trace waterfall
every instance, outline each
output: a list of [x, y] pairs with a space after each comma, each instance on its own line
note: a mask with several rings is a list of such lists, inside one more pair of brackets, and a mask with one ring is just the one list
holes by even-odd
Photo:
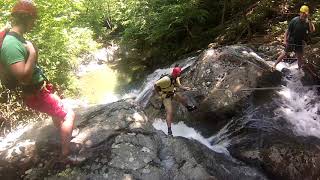
[[[159, 79], [162, 74], [170, 74], [172, 69], [173, 64], [172, 66], [167, 68], [161, 69], [157, 69], [156, 71], [149, 75], [147, 77], [143, 84], [141, 89], [139, 90], [135, 100], [142, 108], [146, 107], [147, 103], [148, 103], [150, 98], [153, 94], [153, 87], [155, 82]], [[191, 57], [184, 59], [176, 63], [182, 67], [182, 71], [183, 71], [189, 67], [194, 63], [195, 63], [197, 57]]]
[[[221, 153], [228, 155], [229, 155], [229, 153], [227, 149], [226, 150], [227, 145], [222, 143], [220, 144], [213, 144], [213, 145], [210, 143], [211, 139], [206, 138], [201, 135], [200, 132], [196, 131], [194, 128], [190, 127], [189, 127], [182, 122], [180, 121], [181, 122], [173, 123], [172, 126], [173, 136], [179, 136], [187, 138], [196, 140], [216, 152]], [[167, 133], [167, 126], [164, 120], [159, 119], [155, 119], [154, 123], [153, 121], [153, 126], [155, 129], [163, 131], [166, 135]]]
[[252, 141], [259, 142], [262, 135], [261, 132], [265, 132], [268, 134], [284, 133], [289, 134], [293, 133], [298, 136], [314, 136], [320, 138], [320, 98], [317, 93], [317, 89], [310, 86], [304, 86], [302, 80], [304, 73], [303, 71], [298, 69], [297, 63], [290, 64], [284, 63], [280, 63], [276, 70], [282, 71], [284, 68], [286, 72], [282, 80], [283, 84], [279, 89], [275, 91], [276, 97], [272, 97], [271, 102], [258, 107], [253, 105], [243, 112], [243, 116], [232, 119], [222, 128], [208, 139], [213, 145], [216, 144], [224, 145], [228, 147], [230, 144], [234, 144], [244, 140], [248, 142]]
[[320, 138], [320, 99], [316, 89], [309, 86], [304, 88], [301, 78], [305, 75], [302, 71], [295, 68], [291, 68], [290, 72], [284, 79], [286, 85], [278, 93], [280, 96], [280, 100], [278, 101], [279, 107], [276, 111], [277, 116], [282, 116], [292, 125], [294, 133], [297, 135], [306, 136], [314, 136]]

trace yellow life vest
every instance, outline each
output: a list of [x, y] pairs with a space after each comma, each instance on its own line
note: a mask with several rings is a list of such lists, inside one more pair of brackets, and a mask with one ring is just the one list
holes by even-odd
[[165, 76], [163, 77], [157, 81], [156, 82], [155, 84], [159, 87], [161, 88], [161, 92], [166, 93], [173, 93], [175, 90], [175, 84], [174, 80], [172, 80], [169, 76]]

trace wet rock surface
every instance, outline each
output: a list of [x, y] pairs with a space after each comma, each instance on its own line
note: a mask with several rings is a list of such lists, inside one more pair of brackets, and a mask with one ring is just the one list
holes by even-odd
[[233, 133], [229, 138], [230, 140], [228, 150], [233, 157], [245, 163], [250, 166], [255, 167], [267, 174], [269, 179], [313, 179], [317, 180], [320, 176], [320, 165], [319, 161], [320, 155], [320, 142], [319, 138], [312, 136], [303, 136], [294, 131], [294, 125], [289, 122], [282, 116], [277, 114], [276, 110], [278, 107], [277, 101], [271, 101], [271, 102], [263, 104], [263, 106], [255, 107], [240, 118], [232, 120], [226, 133]]
[[[228, 46], [215, 49], [207, 49], [200, 55], [195, 63], [183, 73], [181, 80], [183, 85], [193, 88], [193, 91], [183, 92], [179, 92], [188, 98], [190, 104], [198, 105], [198, 110], [189, 114], [184, 106], [175, 103], [175, 120], [189, 119], [188, 123], [194, 127], [198, 126], [203, 129], [207, 129], [207, 121], [213, 129], [209, 129], [211, 133], [220, 129], [233, 117], [241, 114], [243, 110], [249, 106], [248, 102], [254, 92], [251, 88], [271, 87], [279, 85], [281, 81], [281, 72], [276, 72], [272, 73], [270, 70], [270, 65], [247, 46], [241, 45]], [[156, 97], [152, 97], [149, 104], [146, 109], [147, 115], [151, 117], [161, 116], [164, 112], [159, 112], [162, 103]], [[265, 96], [271, 95], [273, 91], [263, 91]], [[205, 127], [201, 127], [203, 123]]]
[[240, 160], [260, 169], [268, 174], [270, 179], [318, 179], [320, 176], [320, 170], [319, 172], [320, 164], [320, 156], [319, 139], [310, 137], [305, 138], [301, 137], [283, 136], [269, 136], [261, 140], [261, 147], [257, 148], [257, 146], [251, 145], [247, 143], [241, 143], [230, 147], [230, 151], [233, 156]]
[[[209, 136], [214, 135], [210, 140], [211, 144], [225, 145], [231, 155], [218, 153], [194, 140], [178, 137], [169, 138], [161, 131], [156, 131], [151, 124], [156, 116], [165, 119], [164, 109], [159, 111], [161, 104], [158, 99], [152, 98], [146, 109], [142, 110], [130, 100], [123, 100], [111, 104], [92, 107], [77, 111], [77, 126], [81, 131], [71, 142], [83, 145], [76, 158], [83, 160], [78, 164], [63, 164], [59, 162], [60, 150], [59, 132], [55, 129], [50, 121], [42, 122], [26, 128], [18, 138], [5, 142], [6, 146], [0, 145], [0, 179], [149, 179], [282, 179], [320, 179], [320, 142], [318, 138], [310, 136], [300, 136], [293, 130], [294, 125], [282, 116], [277, 109], [282, 106], [287, 107], [279, 102], [280, 95], [271, 90], [261, 92], [257, 91], [243, 90], [245, 89], [276, 86], [280, 84], [285, 85], [281, 78], [281, 72], [270, 73], [268, 64], [257, 56], [251, 49], [245, 46], [229, 46], [216, 49], [208, 49], [204, 51], [193, 65], [185, 70], [182, 79], [184, 85], [194, 88], [193, 92], [180, 92], [188, 98], [190, 104], [198, 105], [198, 110], [190, 114], [183, 106], [176, 104], [175, 122], [180, 120]], [[277, 51], [277, 47], [261, 47], [258, 51], [265, 54], [265, 60]], [[285, 69], [282, 75], [292, 79], [290, 69]], [[316, 102], [310, 101], [311, 108]], [[315, 115], [320, 115], [318, 110]]]
[[79, 111], [77, 125], [81, 132], [71, 141], [83, 145], [77, 157], [85, 159], [79, 164], [71, 164], [67, 165], [59, 163], [57, 159], [60, 153], [60, 149], [58, 133], [52, 125], [48, 122], [34, 127], [27, 131], [11, 144], [11, 148], [0, 152], [1, 163], [0, 174], [1, 179], [44, 179], [42, 178], [55, 179], [61, 178], [70, 179], [240, 179], [267, 179], [260, 172], [237, 161], [226, 155], [214, 152], [198, 142], [180, 137], [173, 137], [169, 138], [162, 132], [154, 129], [148, 119], [140, 109], [130, 101], [122, 101], [106, 105], [102, 105]]
[[[182, 93], [189, 99], [189, 102], [197, 104], [199, 108], [196, 112], [188, 113], [182, 105], [174, 104], [178, 111], [175, 115], [175, 121], [183, 120], [187, 124], [202, 132], [205, 137], [213, 137], [211, 143], [214, 144], [228, 144], [228, 149], [232, 157], [240, 160], [250, 166], [257, 168], [261, 171], [266, 173], [270, 179], [319, 179], [319, 151], [320, 143], [318, 138], [312, 136], [300, 135], [295, 130], [294, 125], [279, 112], [291, 106], [296, 106], [293, 104], [280, 103], [280, 99], [281, 94], [274, 90], [254, 91], [242, 91], [243, 89], [273, 87], [286, 87], [289, 79], [289, 81], [301, 81], [303, 85], [315, 84], [314, 80], [305, 80], [306, 75], [293, 80], [293, 70], [284, 68], [281, 73], [277, 71], [272, 73], [269, 70], [269, 65], [273, 63], [267, 61], [275, 60], [278, 54], [282, 49], [279, 47], [267, 46], [255, 47], [255, 52], [245, 46], [231, 46], [215, 49], [206, 49], [194, 64], [183, 74], [182, 83], [188, 86], [196, 88], [196, 91]], [[305, 118], [299, 112], [314, 111], [316, 102], [310, 101], [305, 110], [297, 104], [297, 109], [293, 108], [293, 112], [288, 110], [283, 113], [297, 113], [298, 117]], [[285, 97], [297, 96], [295, 101], [306, 96], [302, 94], [296, 94], [295, 89], [292, 89], [282, 92]], [[147, 114], [151, 116], [157, 116], [165, 114], [164, 110], [157, 112], [157, 110], [149, 110], [157, 106], [151, 103], [152, 108], [147, 107]], [[317, 126], [317, 115], [319, 116], [319, 109], [314, 118], [314, 125]], [[298, 126], [304, 127], [305, 123], [309, 123], [302, 120]], [[255, 53], [256, 51], [263, 59], [257, 58]], [[317, 99], [319, 98], [310, 96], [309, 98]], [[308, 56], [306, 57], [312, 59], [312, 57]], [[309, 92], [306, 88], [304, 91]]]

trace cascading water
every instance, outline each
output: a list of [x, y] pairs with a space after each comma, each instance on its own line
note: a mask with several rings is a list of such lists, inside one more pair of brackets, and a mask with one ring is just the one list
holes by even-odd
[[280, 96], [280, 102], [279, 107], [276, 111], [278, 116], [283, 116], [293, 127], [294, 132], [298, 135], [307, 136], [315, 136], [320, 138], [320, 105], [319, 101], [320, 99], [315, 88], [309, 87], [304, 87], [301, 79], [305, 74], [301, 71], [296, 69], [296, 66], [290, 70], [290, 74], [285, 77], [284, 80], [287, 84], [278, 92]]
[[[155, 82], [159, 79], [161, 75], [166, 74], [170, 74], [172, 69], [172, 67], [168, 67], [170, 68], [160, 69], [156, 70], [155, 72], [149, 75], [148, 76], [145, 81], [141, 89], [136, 97], [135, 101], [142, 107], [146, 107], [146, 106], [149, 101], [149, 100], [153, 93], [153, 87]], [[182, 60], [176, 63], [182, 66], [182, 71], [187, 68], [189, 67], [195, 62], [196, 58], [197, 57], [191, 57]]]
[[[182, 122], [180, 121], [181, 122], [173, 123], [172, 125], [172, 129], [174, 133], [174, 136], [179, 136], [184, 137], [189, 139], [193, 139], [198, 141], [206, 146], [216, 152], [223, 153], [229, 155], [229, 153], [227, 149], [226, 150], [227, 145], [222, 143], [211, 144], [211, 139], [206, 138], [201, 135], [200, 132], [196, 131], [194, 128], [190, 127], [189, 127]], [[167, 134], [167, 125], [165, 121], [161, 119], [155, 119], [154, 123], [153, 121], [153, 127], [154, 125], [155, 129], [160, 130]]]
[[[281, 87], [271, 88], [266, 91], [273, 91], [273, 97], [268, 97], [268, 100], [258, 105], [253, 103], [255, 98], [261, 98], [253, 96], [253, 91], [248, 99], [250, 106], [243, 111], [241, 115], [228, 120], [220, 129], [210, 133], [201, 131], [202, 127], [198, 127], [191, 125], [187, 126], [189, 118], [185, 121], [175, 122], [172, 125], [173, 135], [196, 140], [214, 151], [227, 155], [228, 158], [236, 161], [241, 160], [243, 162], [249, 161], [249, 165], [254, 165], [260, 170], [265, 170], [258, 167], [265, 167], [270, 161], [259, 158], [264, 158], [261, 154], [265, 153], [264, 156], [270, 157], [264, 150], [272, 149], [273, 158], [282, 157], [277, 155], [278, 152], [285, 153], [289, 151], [282, 151], [275, 146], [270, 145], [274, 140], [285, 141], [287, 137], [304, 136], [314, 136], [320, 139], [320, 104], [316, 89], [312, 87], [304, 87], [301, 79], [305, 74], [301, 71], [297, 70], [297, 64], [289, 65], [285, 63], [280, 63], [277, 70], [281, 71], [284, 67], [287, 69], [282, 80], [283, 84]], [[141, 90], [133, 90], [128, 94], [123, 95], [117, 94], [105, 95], [106, 104], [113, 101], [124, 98], [135, 98], [136, 103], [143, 107], [146, 107], [153, 92], [153, 86], [155, 81], [163, 74], [170, 73], [172, 68], [158, 69], [147, 77]], [[0, 151], [8, 149], [26, 132], [32, 128], [28, 125], [19, 132], [10, 133], [6, 138], [0, 138]], [[157, 129], [167, 133], [167, 127], [165, 119], [155, 118], [152, 125]], [[178, 62], [182, 66], [184, 70], [195, 63], [197, 57], [191, 57]], [[264, 61], [261, 57], [255, 53], [244, 51], [233, 51], [234, 54], [243, 54]], [[164, 159], [162, 163], [170, 164], [165, 167], [172, 167], [174, 162], [172, 159]], [[77, 105], [82, 103], [75, 100], [66, 104]], [[36, 142], [25, 141], [26, 145], [33, 144]], [[248, 61], [249, 64], [259, 66], [253, 62]], [[241, 159], [243, 156], [248, 157], [249, 160]], [[276, 136], [281, 133], [287, 136]], [[306, 151], [312, 156], [312, 151]], [[267, 162], [257, 162], [256, 159]], [[195, 112], [192, 116], [198, 116]], [[251, 173], [244, 170], [243, 173]], [[284, 142], [282, 145], [287, 146]], [[201, 123], [201, 119], [197, 119]], [[251, 164], [251, 156], [253, 160]], [[304, 158], [307, 156], [300, 156]], [[295, 161], [290, 159], [288, 161]]]
[[153, 93], [153, 90], [154, 82], [159, 79], [162, 74], [166, 74], [170, 73], [171, 68], [168, 68], [164, 69], [159, 69], [155, 71], [155, 72], [151, 74], [147, 77], [142, 89], [138, 94], [136, 97], [135, 101], [139, 104], [140, 104], [140, 106], [144, 108], [147, 104], [149, 100]]
[[[253, 104], [246, 110], [244, 112], [242, 117], [236, 117], [228, 122], [227, 124], [216, 133], [207, 138], [203, 137], [199, 132], [191, 127], [187, 127], [183, 122], [173, 123], [172, 128], [175, 136], [183, 136], [183, 137], [195, 139], [217, 152], [229, 154], [227, 149], [231, 144], [238, 143], [242, 141], [252, 142], [256, 142], [258, 147], [261, 136], [265, 136], [264, 132], [268, 134], [284, 133], [289, 134], [294, 133], [298, 136], [313, 136], [320, 137], [320, 104], [316, 89], [308, 87], [304, 87], [301, 80], [304, 74], [303, 72], [297, 69], [297, 63], [290, 64], [284, 63], [279, 63], [276, 70], [289, 69], [289, 73], [283, 77], [283, 85], [272, 90], [267, 91], [274, 91], [275, 97], [269, 100], [271, 101], [259, 106]], [[154, 81], [158, 79], [161, 74], [167, 73], [169, 69], [161, 69], [148, 76], [147, 80], [143, 89], [137, 97], [136, 101], [145, 107], [152, 93], [153, 85]], [[156, 119], [153, 125], [156, 129], [161, 130], [166, 133], [166, 124], [164, 119]], [[263, 60], [258, 54], [250, 54], [251, 56], [261, 60]]]
[[242, 117], [233, 119], [226, 124], [221, 130], [207, 139], [214, 145], [217, 144], [223, 145], [227, 148], [229, 145], [239, 143], [240, 141], [247, 142], [255, 142], [263, 141], [261, 137], [265, 133], [269, 135], [280, 134], [285, 134], [289, 135], [293, 133], [298, 136], [314, 136], [320, 138], [320, 108], [319, 97], [317, 94], [317, 90], [311, 86], [304, 86], [301, 80], [305, 73], [297, 69], [297, 63], [291, 65], [284, 63], [280, 63], [276, 70], [288, 69], [287, 72], [283, 79], [284, 84], [280, 89], [275, 91], [277, 96], [272, 98], [270, 102], [258, 107], [253, 105], [245, 111]]
[[[194, 139], [200, 142], [208, 147], [213, 150], [220, 153], [229, 154], [229, 153], [226, 148], [226, 144], [213, 144], [213, 146], [210, 142], [211, 140], [204, 137], [197, 131], [193, 128], [186, 125], [182, 122], [172, 123], [172, 129], [174, 133], [174, 136], [180, 136], [185, 137], [190, 139]], [[135, 101], [142, 107], [146, 107], [147, 103], [148, 103], [150, 98], [153, 94], [153, 87], [155, 82], [159, 79], [162, 74], [167, 74], [171, 73], [172, 67], [168, 68], [162, 69], [157, 70], [153, 73], [148, 76], [145, 81], [140, 91], [136, 97]], [[161, 130], [166, 133], [167, 133], [167, 126], [165, 120], [161, 119], [155, 119], [153, 125], [157, 130]], [[189, 67], [193, 64], [195, 63], [196, 57], [192, 57], [176, 62], [181, 65], [183, 70]]]

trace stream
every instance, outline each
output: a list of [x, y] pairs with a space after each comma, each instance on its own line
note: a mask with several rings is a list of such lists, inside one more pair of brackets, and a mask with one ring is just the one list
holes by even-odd
[[[218, 117], [206, 116], [197, 116], [197, 114], [188, 114], [185, 116], [175, 117], [172, 126], [173, 136], [194, 139], [209, 148], [208, 151], [217, 153], [231, 161], [237, 163], [243, 163], [249, 166], [251, 165], [259, 171], [266, 175], [275, 174], [280, 178], [285, 170], [278, 169], [272, 158], [280, 164], [286, 166], [295, 161], [289, 158], [289, 160], [283, 159], [278, 161], [278, 158], [286, 157], [291, 155], [298, 160], [300, 156], [294, 151], [287, 151], [286, 147], [291, 150], [296, 150], [308, 154], [301, 157], [313, 158], [312, 153], [317, 151], [311, 147], [318, 146], [316, 140], [320, 139], [320, 103], [319, 90], [315, 87], [306, 84], [303, 80], [305, 73], [297, 69], [297, 63], [288, 64], [283, 62], [277, 66], [277, 71], [282, 72], [280, 85], [273, 89], [268, 89], [260, 91], [256, 89], [251, 91], [248, 96], [248, 105], [239, 113], [224, 121], [218, 127], [214, 127]], [[81, 89], [79, 99], [64, 99], [65, 103], [72, 108], [85, 107], [85, 108], [99, 104], [107, 104], [118, 101], [122, 99], [130, 99], [146, 111], [153, 95], [153, 84], [159, 79], [161, 75], [170, 73], [175, 64], [179, 64], [182, 68], [184, 72], [190, 72], [197, 64], [198, 56], [192, 56], [178, 61], [170, 66], [165, 67], [156, 70], [147, 76], [142, 81], [142, 86], [136, 89], [134, 88], [122, 93], [117, 92], [118, 80], [119, 71], [110, 68], [109, 63], [112, 59], [113, 52], [107, 49], [103, 49], [96, 52], [89, 60], [82, 64], [76, 73], [79, 79]], [[6, 136], [0, 139], [0, 151], [4, 151], [10, 147], [25, 133], [31, 129], [33, 125], [24, 126], [18, 131], [13, 131]], [[167, 127], [165, 117], [165, 110], [159, 110], [158, 115], [154, 118], [150, 119], [154, 128], [167, 134]], [[21, 146], [27, 146], [35, 142], [25, 141]], [[254, 54], [251, 58], [264, 59], [257, 54]], [[210, 75], [210, 72], [203, 68], [204, 74]], [[268, 165], [275, 168], [277, 170], [268, 169]], [[177, 107], [178, 111], [189, 113]], [[299, 146], [306, 142], [306, 146], [301, 147]], [[220, 82], [223, 77], [217, 77]], [[304, 164], [298, 161], [297, 165]], [[242, 52], [232, 51], [236, 54]], [[215, 66], [221, 66], [217, 62]], [[200, 80], [204, 76], [200, 74]], [[205, 84], [210, 81], [204, 80]], [[277, 154], [277, 150], [282, 152]], [[104, 131], [100, 133], [105, 135]], [[211, 56], [215, 56], [214, 52]]]
[[[262, 147], [263, 141], [263, 136], [275, 134], [283, 134], [308, 137], [312, 136], [320, 138], [320, 100], [317, 89], [308, 86], [304, 87], [301, 79], [305, 76], [303, 72], [297, 69], [297, 63], [290, 64], [284, 63], [280, 63], [277, 70], [285, 72], [280, 87], [275, 90], [267, 90], [266, 96], [272, 94], [272, 98], [258, 95], [254, 92], [250, 99], [250, 105], [242, 114], [242, 116], [233, 118], [218, 131], [208, 134], [208, 129], [210, 129], [210, 122], [204, 126], [208, 128], [188, 127], [184, 121], [173, 122], [172, 130], [175, 136], [181, 136], [194, 139], [200, 142], [215, 151], [229, 155], [228, 148], [234, 144], [243, 143], [256, 143], [257, 148]], [[153, 83], [158, 79], [160, 74], [166, 73], [171, 69], [158, 69], [147, 77], [143, 86], [137, 96], [136, 101], [144, 107], [145, 107], [152, 93], [153, 87]], [[153, 124], [156, 129], [161, 130], [166, 134], [167, 128], [165, 119], [156, 119]], [[192, 58], [185, 59], [184, 68], [186, 68], [193, 64]], [[264, 102], [258, 104], [255, 102]]]
[[[183, 122], [174, 122], [173, 126], [173, 130], [177, 136], [181, 136], [195, 139], [214, 150], [228, 154], [227, 148], [231, 142], [244, 137], [239, 137], [234, 134], [239, 134], [243, 136], [240, 132], [247, 128], [251, 129], [255, 128], [259, 131], [290, 131], [291, 128], [296, 135], [307, 136], [315, 136], [320, 138], [320, 121], [319, 110], [320, 104], [316, 89], [304, 87], [300, 79], [303, 77], [303, 73], [297, 69], [297, 63], [292, 64], [280, 63], [277, 68], [278, 72], [286, 68], [287, 72], [282, 81], [282, 88], [279, 90], [274, 90], [274, 96], [270, 102], [265, 103], [261, 106], [256, 106], [253, 102], [260, 100], [252, 98], [252, 106], [245, 111], [243, 117], [236, 117], [228, 123], [216, 133], [209, 136], [200, 128], [198, 130], [188, 126]], [[85, 65], [81, 66], [78, 72], [82, 86], [88, 87], [83, 89], [81, 93], [85, 99], [82, 101], [82, 105], [90, 103], [99, 104], [105, 104], [117, 101], [124, 98], [134, 98], [137, 104], [145, 108], [153, 92], [153, 86], [155, 81], [163, 74], [170, 73], [173, 66], [155, 70], [154, 72], [146, 77], [140, 89], [133, 89], [126, 93], [122, 94], [114, 92], [117, 82], [117, 72], [109, 67], [108, 63], [100, 63], [102, 59], [108, 59], [107, 62], [114, 53], [109, 50], [103, 49], [98, 51], [94, 56], [94, 60]], [[182, 66], [184, 71], [195, 63], [197, 56], [193, 56], [176, 62]], [[156, 119], [152, 125], [157, 129], [166, 132], [166, 124], [164, 119]], [[206, 134], [205, 138], [200, 134]], [[284, 121], [281, 123], [276, 123], [279, 121]]]

